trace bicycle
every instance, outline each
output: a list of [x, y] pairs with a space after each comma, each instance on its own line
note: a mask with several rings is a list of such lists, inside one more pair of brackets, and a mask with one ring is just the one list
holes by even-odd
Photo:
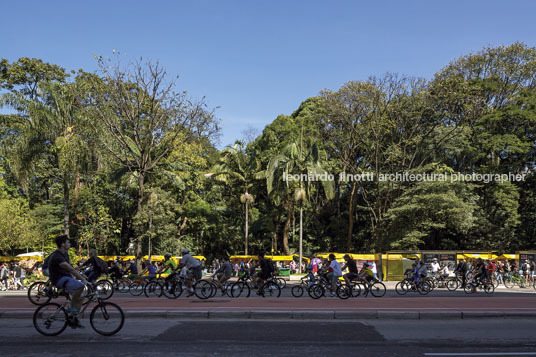
[[526, 280], [517, 272], [513, 272], [510, 276], [506, 277], [504, 277], [504, 283], [505, 287], [509, 288], [513, 288], [517, 284], [520, 288], [524, 288], [528, 286], [527, 285]]
[[231, 287], [231, 296], [234, 297], [238, 297], [242, 296], [249, 297], [251, 292], [251, 288], [250, 284], [252, 284], [252, 278], [249, 272], [247, 270], [241, 277], [240, 275], [238, 279]]
[[[55, 336], [60, 334], [68, 326], [76, 329], [78, 317], [71, 314], [67, 309], [70, 304], [70, 299], [67, 293], [67, 301], [61, 305], [57, 303], [47, 303], [38, 307], [33, 315], [33, 324], [36, 330], [41, 334], [45, 336]], [[89, 319], [92, 328], [98, 333], [105, 336], [110, 336], [115, 334], [120, 331], [124, 324], [124, 314], [121, 308], [117, 305], [113, 303], [104, 301], [99, 295], [99, 291], [94, 289], [88, 297], [90, 302], [98, 302], [91, 311]], [[83, 315], [89, 304], [89, 303], [82, 306], [79, 316]]]
[[396, 284], [395, 288], [395, 292], [399, 295], [404, 295], [410, 292], [416, 292], [422, 295], [427, 295], [432, 290], [428, 281], [424, 280], [420, 280], [419, 282], [415, 282], [412, 278], [406, 278], [400, 282]]
[[464, 289], [465, 293], [468, 294], [476, 293], [478, 288], [482, 289], [487, 294], [493, 294], [493, 293], [495, 289], [494, 285], [487, 279], [473, 279], [471, 283], [467, 284]]
[[306, 276], [302, 277], [299, 284], [292, 287], [291, 292], [292, 296], [296, 297], [300, 297], [303, 296], [304, 291], [309, 288], [310, 285], [312, 285], [312, 281], [310, 277], [309, 276]]

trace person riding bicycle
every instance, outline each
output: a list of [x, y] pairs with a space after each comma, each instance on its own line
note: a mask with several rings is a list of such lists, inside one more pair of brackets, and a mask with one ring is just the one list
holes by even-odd
[[258, 260], [255, 265], [255, 268], [260, 267], [261, 271], [257, 273], [252, 276], [256, 287], [260, 289], [262, 285], [266, 280], [270, 278], [272, 274], [275, 270], [272, 261], [269, 259], [265, 259], [264, 252], [258, 252]]
[[[67, 311], [74, 316], [74, 322], [76, 327], [83, 328], [77, 317], [82, 304], [82, 298], [81, 296], [84, 289], [84, 285], [89, 283], [88, 282], [85, 277], [78, 272], [70, 263], [68, 251], [71, 246], [71, 243], [68, 236], [62, 235], [55, 238], [55, 241], [57, 248], [51, 255], [48, 261], [49, 276], [51, 282], [56, 288], [64, 290], [71, 295], [71, 308]], [[71, 276], [74, 276], [78, 279], [75, 279]]]
[[[171, 254], [168, 253], [164, 255], [164, 262], [160, 269], [156, 270], [153, 275], [161, 274], [167, 271], [168, 271], [168, 275], [165, 279], [166, 286], [173, 280], [177, 273], [177, 266], [178, 266], [174, 259], [171, 259]], [[154, 270], [154, 265], [153, 268]]]
[[423, 278], [427, 277], [428, 273], [426, 265], [421, 261], [418, 258], [415, 263], [416, 264], [413, 277], [415, 283], [419, 282], [421, 278]]
[[97, 253], [95, 249], [90, 249], [89, 254], [90, 258], [84, 262], [81, 266], [81, 268], [88, 266], [90, 267], [86, 275], [89, 282], [94, 282], [103, 274], [109, 272], [103, 267], [107, 264], [97, 257]]
[[109, 272], [112, 279], [113, 282], [122, 278], [122, 274], [118, 264], [118, 260], [114, 260], [110, 268]]
[[125, 270], [125, 274], [129, 274], [129, 273], [133, 275], [138, 275], [138, 269], [136, 264], [134, 260], [131, 260], [130, 263], [129, 267]]
[[330, 254], [329, 257], [330, 264], [328, 270], [329, 270], [328, 277], [329, 282], [330, 280], [331, 288], [331, 296], [335, 296], [336, 295], [335, 291], [336, 291], [338, 279], [342, 276], [342, 272], [341, 267], [339, 263], [335, 258], [335, 254]]
[[477, 286], [479, 282], [489, 279], [489, 274], [486, 265], [481, 258], [478, 258], [476, 268], [476, 274], [473, 280], [473, 286]]
[[345, 264], [341, 267], [342, 272], [343, 271], [347, 268], [348, 269], [348, 273], [344, 274], [343, 277], [346, 284], [346, 285], [350, 285], [350, 282], [354, 279], [358, 277], [358, 271], [356, 262], [355, 262], [348, 254], [344, 255]]
[[374, 274], [371, 268], [371, 263], [367, 262], [365, 262], [359, 274], [358, 273], [358, 277], [370, 284], [371, 282], [375, 282], [379, 280], [378, 279], [374, 277]]
[[201, 279], [202, 275], [202, 268], [200, 262], [190, 254], [188, 249], [184, 248], [181, 251], [182, 258], [179, 265], [179, 270], [186, 266], [191, 273], [193, 277], [193, 282], [190, 278], [186, 280], [186, 285], [188, 289], [186, 294], [188, 297], [194, 295], [194, 291], [192, 285], [196, 281]]
[[439, 272], [439, 271], [441, 268], [438, 262], [438, 260], [437, 258], [433, 258], [433, 260], [431, 264], [431, 272], [433, 276], [437, 275]]
[[229, 258], [225, 257], [222, 257], [222, 262], [219, 268], [215, 271], [213, 275], [213, 276], [217, 278], [214, 280], [215, 284], [219, 287], [222, 292], [222, 295], [225, 294], [224, 283], [229, 280], [232, 275], [232, 267], [229, 261]]

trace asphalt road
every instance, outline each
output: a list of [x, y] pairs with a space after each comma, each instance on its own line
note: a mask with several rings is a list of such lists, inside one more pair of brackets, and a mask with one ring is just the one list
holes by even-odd
[[99, 336], [91, 328], [87, 320], [83, 321], [87, 326], [84, 330], [67, 329], [58, 337], [43, 337], [35, 331], [30, 320], [0, 320], [0, 350], [2, 356], [120, 356], [139, 355], [143, 356], [176, 355], [198, 356], [213, 355], [233, 356], [238, 355], [319, 355], [325, 353], [331, 355], [343, 354], [366, 356], [441, 356], [456, 355], [521, 356], [536, 355], [536, 343], [535, 339], [536, 323], [533, 319], [503, 319], [434, 321], [386, 320], [325, 321], [225, 320], [207, 321], [162, 319], [127, 319], [123, 328], [117, 335], [110, 337]]

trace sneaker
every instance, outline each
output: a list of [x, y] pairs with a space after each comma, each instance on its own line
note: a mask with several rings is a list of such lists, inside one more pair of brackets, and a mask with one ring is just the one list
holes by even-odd
[[186, 293], [186, 297], [190, 297], [194, 295], [195, 295], [195, 293], [190, 291], [187, 291]]
[[335, 297], [336, 295], [336, 293], [332, 292], [330, 293], [331, 297]]

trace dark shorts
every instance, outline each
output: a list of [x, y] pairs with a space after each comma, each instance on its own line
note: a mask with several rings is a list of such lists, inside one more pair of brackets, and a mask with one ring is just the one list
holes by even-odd
[[202, 277], [202, 271], [201, 266], [199, 266], [197, 267], [191, 268], [190, 270], [193, 276], [196, 281], [201, 279]]
[[347, 273], [345, 276], [349, 279], [351, 280], [357, 278], [358, 276], [358, 274], [354, 273]]
[[66, 291], [70, 294], [72, 294], [77, 290], [83, 287], [84, 285], [83, 283], [75, 279], [70, 277], [65, 276], [60, 278], [55, 286], [60, 289], [62, 289]]
[[267, 280], [270, 276], [270, 274], [269, 273], [265, 273], [261, 272], [258, 274], [259, 278], [260, 278], [264, 280]]

